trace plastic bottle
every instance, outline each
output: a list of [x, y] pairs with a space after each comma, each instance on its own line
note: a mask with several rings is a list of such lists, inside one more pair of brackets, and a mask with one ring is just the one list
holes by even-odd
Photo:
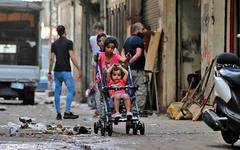
[[18, 132], [19, 134], [20, 129], [19, 131], [20, 127], [18, 125], [11, 122], [8, 123], [9, 131], [9, 135], [12, 136], [16, 136], [17, 134]]
[[37, 123], [36, 125], [36, 129], [39, 130], [47, 130], [47, 126], [41, 123]]
[[89, 117], [82, 117], [82, 120], [85, 121], [91, 121], [93, 119]]
[[44, 133], [47, 134], [55, 134], [57, 132], [53, 130], [45, 130]]

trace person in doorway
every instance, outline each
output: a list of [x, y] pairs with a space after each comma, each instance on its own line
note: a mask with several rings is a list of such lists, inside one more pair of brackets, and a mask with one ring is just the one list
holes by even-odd
[[83, 77], [82, 76], [82, 72], [80, 66], [79, 66], [74, 54], [73, 49], [73, 42], [67, 39], [66, 37], [66, 33], [65, 28], [62, 24], [57, 27], [57, 32], [60, 38], [53, 43], [52, 42], [51, 51], [50, 62], [49, 66], [48, 79], [51, 83], [52, 81], [52, 69], [55, 55], [56, 57], [56, 61], [54, 70], [55, 88], [55, 103], [57, 115], [56, 119], [61, 121], [62, 117], [60, 109], [60, 98], [62, 87], [62, 82], [64, 82], [68, 88], [68, 92], [66, 100], [66, 106], [63, 118], [66, 119], [75, 119], [79, 117], [78, 115], [74, 115], [71, 111], [70, 112], [72, 99], [73, 97], [75, 92], [73, 78], [71, 72], [70, 59], [79, 72], [79, 78]]
[[130, 54], [132, 56], [129, 61], [132, 72], [132, 76], [134, 84], [139, 86], [139, 88], [136, 92], [135, 94], [136, 96], [136, 101], [139, 107], [139, 108], [143, 110], [145, 106], [147, 94], [147, 87], [148, 77], [144, 70], [145, 62], [144, 49], [143, 34], [144, 26], [139, 21], [132, 26], [132, 35], [125, 40], [121, 54], [124, 58], [125, 57]]

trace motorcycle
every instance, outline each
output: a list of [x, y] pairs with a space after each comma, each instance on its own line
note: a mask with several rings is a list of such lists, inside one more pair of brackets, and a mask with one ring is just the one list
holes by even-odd
[[240, 131], [240, 78], [240, 74], [239, 59], [237, 55], [229, 53], [221, 53], [217, 58], [215, 69], [215, 76], [214, 74], [215, 82], [215, 86], [214, 93], [216, 105], [216, 109], [215, 111], [208, 109], [204, 111], [202, 117], [204, 122], [211, 128], [215, 131], [221, 131], [222, 137], [226, 143], [233, 145], [239, 139]]

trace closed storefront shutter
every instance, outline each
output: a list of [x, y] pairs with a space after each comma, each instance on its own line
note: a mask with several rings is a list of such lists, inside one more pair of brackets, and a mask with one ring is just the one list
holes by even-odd
[[122, 45], [126, 36], [126, 30], [125, 26], [126, 22], [126, 6], [124, 2], [120, 3], [121, 1], [116, 5], [110, 6], [109, 7], [107, 11], [107, 34], [113, 36], [117, 38], [119, 43], [119, 50], [123, 49], [122, 48]]
[[160, 11], [159, 4], [158, 0], [143, 0], [143, 21], [144, 25], [148, 25], [150, 26], [152, 31], [156, 31], [159, 25], [158, 21], [159, 23]]

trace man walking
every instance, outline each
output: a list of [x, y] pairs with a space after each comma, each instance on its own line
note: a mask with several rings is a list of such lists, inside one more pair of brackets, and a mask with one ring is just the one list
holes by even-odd
[[57, 32], [59, 36], [59, 39], [54, 42], [51, 47], [51, 52], [49, 68], [48, 79], [51, 83], [52, 79], [52, 75], [51, 73], [55, 55], [56, 57], [56, 61], [54, 70], [55, 88], [55, 103], [57, 114], [56, 120], [61, 120], [62, 118], [60, 110], [60, 98], [62, 87], [62, 82], [64, 82], [68, 89], [68, 92], [66, 102], [66, 107], [63, 118], [66, 119], [75, 119], [79, 117], [78, 115], [74, 115], [70, 110], [71, 108], [71, 104], [74, 93], [75, 92], [73, 78], [71, 72], [70, 59], [79, 72], [79, 78], [83, 77], [82, 76], [82, 73], [80, 68], [75, 57], [73, 50], [73, 42], [67, 39], [66, 36], [65, 27], [61, 25], [60, 24], [57, 28]]
[[144, 50], [143, 33], [144, 28], [142, 24], [138, 22], [139, 23], [135, 23], [132, 27], [132, 35], [125, 40], [121, 54], [124, 57], [129, 54], [132, 56], [130, 60], [129, 61], [132, 72], [132, 76], [134, 84], [139, 86], [139, 88], [136, 92], [135, 94], [136, 96], [136, 101], [139, 107], [139, 108], [143, 110], [146, 102], [147, 90], [147, 86], [148, 78], [144, 70], [145, 62]]
[[94, 59], [94, 55], [97, 55], [99, 53], [100, 49], [100, 48], [97, 43], [97, 38], [98, 34], [100, 34], [104, 32], [104, 25], [100, 22], [96, 22], [93, 26], [95, 35], [92, 35], [89, 40], [90, 42], [92, 53], [92, 59], [93, 73], [92, 78], [93, 76], [91, 88], [93, 90], [95, 90], [94, 96], [95, 100], [95, 104], [96, 110], [93, 116], [94, 117], [98, 117], [101, 110], [100, 109], [101, 105], [100, 98], [100, 93], [98, 89], [94, 89], [99, 87], [96, 87], [96, 83], [95, 80], [97, 79], [93, 78], [96, 76], [96, 63]]

